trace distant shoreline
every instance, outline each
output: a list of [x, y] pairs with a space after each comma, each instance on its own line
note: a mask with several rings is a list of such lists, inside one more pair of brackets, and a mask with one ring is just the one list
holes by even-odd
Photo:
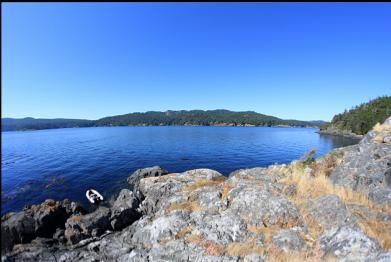
[[335, 132], [330, 132], [323, 130], [323, 131], [321, 130], [316, 132], [322, 135], [335, 136], [336, 136], [359, 140], [363, 138], [363, 135], [359, 135], [352, 133]]
[[[103, 125], [101, 126], [97, 126], [75, 127], [63, 127], [53, 128], [33, 129], [11, 130], [3, 130], [0, 132], [25, 132], [38, 131], [45, 130], [66, 129], [87, 128], [106, 127], [110, 128], [113, 127], [256, 127], [277, 128], [310, 128], [319, 129], [319, 127], [315, 126], [291, 126], [277, 125], [273, 126], [251, 125], [117, 125], [115, 126]], [[317, 133], [321, 133], [318, 130]]]

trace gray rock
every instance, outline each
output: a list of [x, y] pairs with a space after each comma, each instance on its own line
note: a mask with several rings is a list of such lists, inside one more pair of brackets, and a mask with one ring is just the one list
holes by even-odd
[[342, 226], [342, 227], [331, 230], [322, 236], [320, 240], [321, 246], [325, 253], [324, 256], [326, 258], [333, 258], [342, 259], [346, 261], [364, 261], [368, 259], [372, 260], [378, 253], [381, 249], [378, 243], [372, 239], [365, 235], [359, 227]]
[[[230, 203], [229, 209], [233, 212], [245, 216], [249, 224], [259, 227], [274, 225], [283, 225], [287, 224], [302, 225], [302, 218], [296, 207], [281, 194], [277, 195], [272, 194], [274, 185], [258, 184], [254, 184], [251, 186], [238, 186], [229, 193]], [[278, 193], [280, 189], [275, 189]]]
[[262, 262], [266, 261], [265, 257], [264, 256], [260, 256], [257, 254], [248, 254], [250, 255], [246, 255], [243, 260], [245, 262]]
[[56, 201], [49, 199], [39, 205], [33, 205], [20, 212], [8, 214], [2, 217], [1, 232], [2, 251], [10, 251], [15, 244], [24, 243], [28, 243], [37, 237], [42, 237], [51, 238], [58, 228], [64, 228], [65, 221], [74, 213], [83, 213], [84, 209], [79, 205], [66, 199], [63, 201]]
[[225, 246], [233, 242], [244, 242], [248, 238], [250, 234], [247, 230], [247, 226], [243, 219], [230, 212], [225, 212], [221, 215], [217, 215], [209, 217], [204, 220], [199, 222], [199, 231], [205, 238], [214, 242], [215, 243]]
[[390, 144], [391, 142], [391, 136], [385, 136], [383, 140], [384, 143]]
[[347, 224], [351, 224], [355, 222], [355, 218], [349, 211], [346, 206], [338, 196], [334, 195], [326, 195], [320, 197], [313, 200], [308, 200], [307, 205], [307, 209], [314, 219], [319, 222], [324, 229], [328, 230], [332, 228], [337, 228]]
[[[386, 252], [378, 254], [374, 260], [372, 261], [383, 262], [387, 262], [391, 261], [391, 252]], [[366, 260], [369, 261], [371, 260]]]
[[294, 229], [289, 229], [280, 231], [277, 235], [272, 238], [273, 243], [283, 250], [283, 251], [287, 252], [291, 250], [295, 250], [297, 251], [302, 250], [305, 248], [306, 244], [302, 238], [300, 236], [298, 231], [301, 230], [298, 228], [292, 228]]
[[127, 181], [133, 191], [137, 197], [142, 197], [139, 193], [139, 184], [141, 179], [149, 177], [157, 177], [168, 174], [168, 171], [158, 166], [152, 166], [154, 167], [142, 168], [144, 169], [139, 169], [134, 172], [128, 177]]
[[347, 187], [365, 194], [374, 202], [380, 204], [391, 204], [391, 199], [390, 177], [389, 171], [391, 164], [391, 144], [387, 143], [378, 143], [374, 142], [374, 138], [379, 135], [388, 139], [391, 135], [389, 131], [384, 131], [380, 133], [376, 131], [370, 131], [363, 138], [358, 145], [347, 147], [343, 149], [344, 155], [341, 163], [331, 172], [330, 179], [334, 184]]
[[91, 237], [98, 236], [102, 234], [107, 230], [111, 228], [110, 221], [111, 212], [109, 208], [104, 207], [100, 207], [92, 213], [85, 215], [75, 215], [71, 217], [66, 221], [65, 228], [65, 237], [71, 244], [75, 244], [84, 239]]
[[140, 214], [137, 209], [139, 205], [139, 200], [134, 196], [133, 192], [127, 189], [123, 189], [120, 193], [116, 200], [111, 208], [111, 217], [110, 217], [112, 229], [115, 230], [119, 230], [129, 225], [140, 218]]

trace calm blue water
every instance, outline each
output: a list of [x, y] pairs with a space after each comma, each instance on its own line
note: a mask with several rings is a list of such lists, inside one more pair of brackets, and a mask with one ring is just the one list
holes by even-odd
[[126, 184], [126, 178], [136, 169], [155, 165], [159, 165], [171, 172], [179, 172], [196, 168], [212, 168], [226, 175], [237, 169], [269, 165], [276, 163], [288, 163], [301, 157], [304, 153], [313, 148], [318, 149], [318, 155], [324, 154], [334, 148], [352, 144], [357, 142], [349, 139], [318, 135], [313, 128], [227, 127], [196, 127], [173, 126], [169, 127], [106, 127], [62, 129], [21, 132], [2, 132], [2, 213], [19, 210], [26, 204], [40, 203], [48, 198], [59, 199], [69, 198], [86, 204], [85, 191], [92, 186], [108, 197]]

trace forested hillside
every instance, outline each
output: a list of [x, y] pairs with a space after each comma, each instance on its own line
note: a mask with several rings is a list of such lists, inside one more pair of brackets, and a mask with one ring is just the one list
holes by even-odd
[[359, 135], [363, 135], [369, 131], [377, 123], [383, 123], [387, 117], [391, 115], [391, 96], [382, 96], [365, 103], [360, 104], [349, 110], [345, 110], [345, 112], [335, 115], [332, 120], [330, 124], [322, 126], [322, 130], [335, 129], [343, 131], [349, 131]]
[[152, 111], [141, 113], [139, 112], [102, 118], [97, 120], [61, 119], [46, 119], [24, 118], [20, 119], [8, 118], [2, 118], [2, 131], [34, 130], [43, 129], [79, 127], [104, 126], [129, 126], [156, 125], [195, 125], [212, 126], [216, 125], [231, 126], [275, 126], [279, 125], [303, 127], [308, 126], [319, 126], [325, 123], [324, 121], [311, 121], [285, 120], [272, 116], [261, 114], [251, 111], [237, 112], [226, 110], [210, 110], [206, 111], [200, 110], [194, 110], [188, 111], [183, 110], [179, 111], [168, 111], [164, 112]]
[[209, 110], [205, 111], [201, 110], [192, 110], [188, 111], [182, 110], [180, 111], [169, 111], [163, 112], [151, 111], [143, 113], [134, 113], [110, 117], [102, 118], [95, 123], [99, 126], [106, 126], [117, 125], [121, 126], [126, 125], [208, 125], [221, 125], [242, 126], [246, 125], [263, 126], [288, 125], [289, 126], [315, 126], [320, 123], [317, 121], [313, 122], [293, 120], [285, 120], [272, 116], [261, 114], [251, 111], [237, 112], [226, 110]]

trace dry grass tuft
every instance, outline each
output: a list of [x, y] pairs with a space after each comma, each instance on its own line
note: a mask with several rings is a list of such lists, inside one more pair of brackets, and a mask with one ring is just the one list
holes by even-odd
[[236, 174], [235, 177], [239, 179], [248, 180], [256, 180], [256, 177], [254, 176], [248, 175], [244, 175]]
[[192, 227], [190, 226], [186, 226], [188, 227], [184, 227], [175, 235], [175, 239], [180, 239], [184, 238], [187, 234], [191, 233], [192, 229]]
[[204, 248], [205, 252], [204, 254], [206, 255], [215, 256], [220, 256], [224, 255], [225, 249], [225, 247], [216, 243], [212, 241], [206, 240], [201, 243], [201, 246]]
[[377, 135], [373, 138], [373, 140], [374, 142], [379, 143], [383, 143], [384, 139], [384, 136], [379, 134]]
[[223, 187], [222, 193], [222, 197], [220, 198], [225, 199], [228, 197], [229, 193], [234, 187], [235, 186], [231, 183], [225, 183]]
[[[358, 204], [363, 205], [371, 209], [377, 210], [381, 210], [383, 208], [376, 205], [368, 199], [368, 196], [361, 192], [354, 191], [348, 188], [341, 186], [334, 186], [330, 180], [326, 176], [326, 171], [319, 171], [315, 173], [314, 177], [309, 177], [304, 174], [303, 169], [303, 165], [297, 162], [291, 165], [291, 170], [292, 170], [291, 174], [280, 181], [281, 182], [287, 184], [293, 184], [297, 186], [297, 194], [291, 197], [291, 199], [295, 204], [300, 205], [304, 204], [309, 198], [316, 198], [325, 195], [330, 194], [334, 194], [340, 197], [345, 203]], [[329, 165], [328, 163], [326, 167]]]
[[184, 210], [184, 209], [188, 210], [192, 212], [198, 212], [202, 211], [202, 209], [196, 201], [185, 201], [187, 202], [175, 203], [171, 204], [165, 211], [169, 213], [176, 210]]
[[211, 187], [219, 185], [227, 179], [226, 177], [222, 176], [221, 177], [217, 177], [210, 180], [206, 179], [197, 179], [194, 183], [187, 186], [182, 190], [186, 191], [193, 191], [203, 187]]
[[336, 259], [332, 258], [327, 258], [323, 257], [324, 253], [321, 248], [319, 243], [317, 242], [316, 246], [312, 250], [302, 251], [294, 251], [284, 252], [280, 249], [277, 247], [273, 245], [269, 248], [267, 254], [268, 254], [267, 261], [276, 262], [296, 262], [309, 261], [313, 262], [330, 261], [336, 261]]
[[390, 133], [391, 131], [391, 125], [385, 124], [383, 124], [377, 123], [373, 128], [374, 131], [378, 133], [376, 135], [373, 139], [374, 142], [379, 143], [383, 143], [384, 141], [384, 137], [385, 133]]
[[191, 235], [186, 237], [186, 241], [200, 246], [205, 250], [205, 255], [217, 256], [221, 256], [224, 254], [225, 250], [224, 246], [218, 244], [212, 241], [208, 240], [207, 240], [201, 235]]
[[330, 156], [326, 156], [322, 161], [315, 162], [311, 167], [313, 168], [315, 175], [315, 176], [320, 174], [325, 176], [328, 177], [336, 166], [337, 165], [337, 161], [336, 160], [333, 156], [329, 155]]
[[248, 231], [255, 234], [262, 234], [264, 229], [263, 227], [258, 227], [254, 225], [248, 225], [247, 228]]
[[[252, 233], [257, 234], [263, 234], [265, 238], [265, 242], [269, 244], [272, 243], [272, 237], [277, 234], [277, 233], [283, 229], [287, 229], [292, 228], [298, 225], [299, 220], [290, 220], [290, 221], [283, 223], [278, 223], [275, 225], [270, 225], [262, 227], [258, 227], [254, 225], [247, 225], [247, 230]], [[265, 225], [267, 223], [263, 222], [264, 226]]]
[[358, 223], [362, 230], [370, 237], [376, 239], [385, 250], [391, 250], [391, 222], [387, 221], [379, 221], [374, 217], [366, 217], [366, 215], [364, 215], [360, 209], [353, 209], [352, 211], [358, 219]]
[[265, 252], [265, 249], [261, 246], [257, 244], [255, 238], [251, 238], [246, 241], [241, 243], [242, 242], [235, 242], [231, 243], [226, 247], [226, 251], [225, 253], [229, 256], [238, 256], [242, 258], [248, 254], [254, 253], [262, 256]]
[[388, 223], [375, 220], [369, 221], [359, 220], [358, 223], [362, 230], [370, 237], [376, 239], [385, 250], [390, 251], [391, 249], [391, 226], [389, 221]]
[[[316, 239], [322, 234], [323, 230], [320, 224], [312, 216], [308, 214], [304, 208], [307, 199], [313, 199], [324, 195], [331, 194], [337, 195], [341, 200], [347, 204], [357, 204], [368, 208], [373, 211], [379, 212], [380, 211], [387, 212], [391, 211], [390, 205], [377, 205], [371, 201], [365, 193], [351, 190], [352, 189], [346, 187], [333, 185], [331, 181], [327, 177], [328, 172], [334, 168], [331, 160], [325, 159], [324, 164], [315, 167], [315, 174], [312, 178], [304, 174], [304, 165], [299, 162], [295, 162], [290, 166], [291, 172], [288, 176], [284, 177], [280, 182], [287, 184], [294, 184], [297, 188], [297, 194], [289, 197], [291, 201], [301, 208], [301, 212], [303, 216], [304, 222], [308, 226], [309, 233], [302, 236], [308, 243], [315, 243]], [[378, 221], [375, 219], [365, 219], [356, 213], [356, 214], [359, 219], [359, 225], [367, 235], [377, 240], [385, 250], [391, 250], [391, 223]]]
[[391, 132], [391, 125], [386, 124], [382, 124], [378, 123], [373, 127], [373, 131], [378, 132]]
[[305, 225], [307, 226], [308, 232], [306, 235], [302, 231], [301, 236], [307, 243], [312, 245], [323, 233], [324, 229], [323, 228], [317, 220], [310, 214], [303, 209], [302, 208], [302, 212]]
[[204, 239], [205, 238], [201, 235], [190, 235], [186, 237], [186, 241], [191, 242], [189, 243], [197, 244], [201, 243]]
[[82, 220], [82, 216], [80, 215], [74, 215], [70, 217], [71, 220], [76, 221], [78, 222]]

